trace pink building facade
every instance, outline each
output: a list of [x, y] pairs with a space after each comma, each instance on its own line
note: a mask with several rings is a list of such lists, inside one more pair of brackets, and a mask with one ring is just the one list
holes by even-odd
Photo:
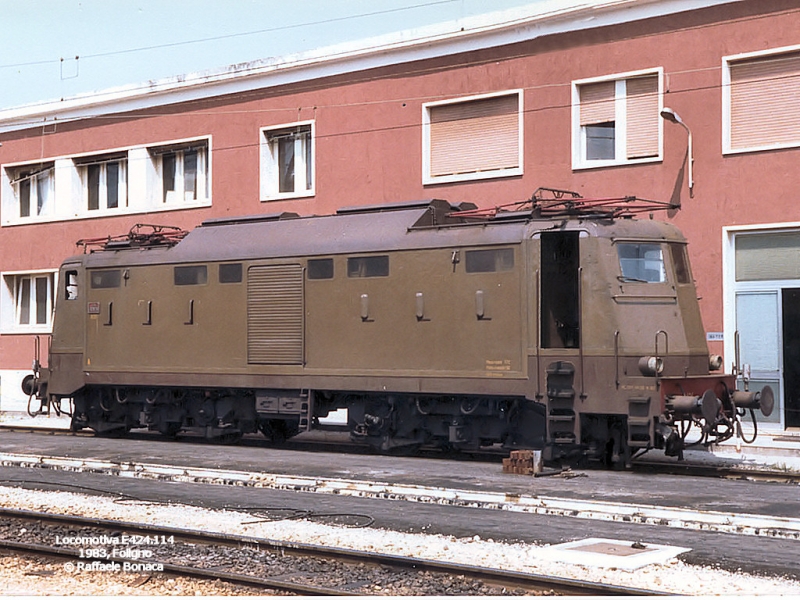
[[800, 334], [800, 213], [793, 195], [800, 153], [800, 11], [791, 0], [704, 1], [644, 0], [626, 2], [593, 0], [576, 7], [535, 4], [510, 18], [464, 24], [453, 30], [424, 30], [78, 98], [0, 112], [0, 410], [25, 410], [17, 384], [30, 365], [35, 337], [50, 332], [57, 268], [64, 258], [77, 252], [76, 240], [124, 233], [137, 222], [191, 228], [210, 218], [290, 211], [303, 215], [332, 213], [339, 207], [439, 198], [487, 207], [525, 200], [540, 186], [574, 190], [586, 196], [636, 196], [681, 206], [653, 216], [675, 222], [687, 236], [711, 353], [724, 354], [727, 372], [735, 361], [736, 338], [753, 388], [767, 383], [780, 390], [778, 407], [767, 426], [780, 431], [800, 426]]

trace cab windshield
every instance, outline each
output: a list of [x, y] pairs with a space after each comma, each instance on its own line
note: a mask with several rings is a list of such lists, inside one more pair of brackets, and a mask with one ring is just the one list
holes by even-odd
[[666, 281], [666, 273], [662, 245], [651, 243], [618, 243], [617, 247], [621, 273], [619, 280], [629, 282], [654, 283], [662, 283]]

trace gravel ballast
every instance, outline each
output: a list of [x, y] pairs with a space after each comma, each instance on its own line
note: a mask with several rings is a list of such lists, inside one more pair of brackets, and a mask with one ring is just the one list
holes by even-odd
[[[224, 533], [283, 541], [306, 543], [430, 559], [586, 580], [677, 594], [696, 595], [800, 595], [800, 582], [784, 578], [756, 576], [740, 572], [733, 573], [717, 568], [688, 565], [675, 558], [666, 563], [648, 565], [632, 571], [610, 568], [586, 567], [548, 560], [547, 545], [500, 543], [475, 537], [468, 538], [400, 532], [367, 528], [357, 529], [295, 520], [273, 521], [255, 521], [250, 514], [229, 510], [210, 510], [182, 505], [166, 505], [147, 503], [120, 503], [111, 498], [64, 492], [37, 491], [0, 486], [0, 501], [5, 507]], [[12, 556], [6, 553], [0, 557], [0, 594], [74, 595], [215, 595], [264, 594], [218, 582], [187, 581], [160, 576], [148, 577], [133, 573], [67, 573], [59, 563]]]

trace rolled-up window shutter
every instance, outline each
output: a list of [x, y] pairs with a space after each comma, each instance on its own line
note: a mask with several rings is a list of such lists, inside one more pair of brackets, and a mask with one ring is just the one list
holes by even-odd
[[730, 64], [730, 130], [731, 150], [782, 144], [800, 143], [800, 53], [795, 53], [740, 61]]
[[430, 177], [516, 168], [520, 167], [519, 128], [519, 94], [509, 95], [430, 107]]
[[658, 96], [658, 78], [655, 74], [651, 76], [639, 77], [626, 80], [627, 119], [626, 124], [627, 158], [630, 159], [657, 156], [659, 151], [658, 124], [659, 115], [658, 110], [659, 105]]
[[738, 235], [735, 239], [735, 275], [737, 281], [756, 281], [765, 280], [796, 279], [800, 278], [800, 233], [794, 232], [781, 232], [768, 234]]
[[604, 82], [581, 85], [579, 90], [580, 96], [580, 122], [581, 126], [600, 123], [613, 122], [616, 120], [615, 115], [615, 81]]

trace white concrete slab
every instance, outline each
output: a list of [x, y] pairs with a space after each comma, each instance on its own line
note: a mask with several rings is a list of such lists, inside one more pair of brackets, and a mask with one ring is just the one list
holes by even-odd
[[554, 561], [593, 567], [612, 568], [631, 571], [647, 565], [658, 563], [664, 563], [691, 549], [687, 548], [622, 540], [616, 540], [600, 538], [588, 538], [580, 540], [548, 547], [542, 554], [542, 558]]

